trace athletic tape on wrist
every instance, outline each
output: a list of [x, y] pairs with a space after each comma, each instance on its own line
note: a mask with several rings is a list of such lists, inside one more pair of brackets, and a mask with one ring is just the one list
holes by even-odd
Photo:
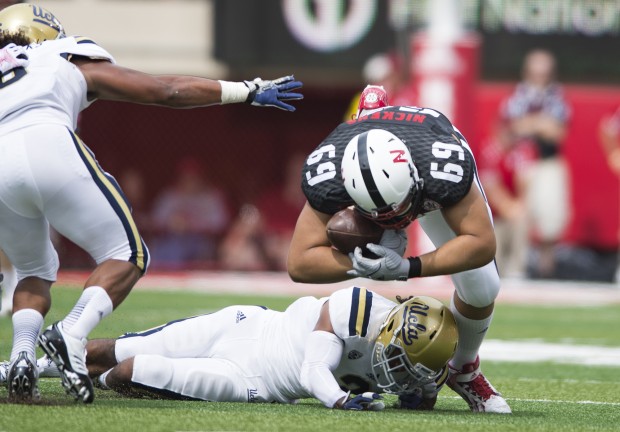
[[249, 89], [244, 82], [231, 82], [227, 81], [219, 80], [221, 87], [221, 104], [225, 104], [245, 102], [247, 100], [249, 93]]

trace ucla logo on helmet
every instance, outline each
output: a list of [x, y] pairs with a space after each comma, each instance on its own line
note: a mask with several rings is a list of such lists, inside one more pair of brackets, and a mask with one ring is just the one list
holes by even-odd
[[402, 338], [405, 345], [412, 345], [415, 339], [417, 341], [419, 332], [425, 332], [427, 327], [419, 323], [418, 316], [427, 316], [428, 314], [429, 306], [425, 304], [412, 304], [404, 308], [403, 314]]
[[35, 5], [31, 5], [32, 9], [33, 17], [34, 15], [33, 21], [49, 26], [58, 31], [61, 27], [59, 20], [50, 12], [46, 10], [41, 7]]

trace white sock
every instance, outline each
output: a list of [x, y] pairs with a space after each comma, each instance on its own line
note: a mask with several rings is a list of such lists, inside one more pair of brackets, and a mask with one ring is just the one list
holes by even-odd
[[107, 390], [111, 390], [111, 388], [107, 385], [106, 380], [107, 377], [110, 372], [111, 372], [112, 368], [108, 370], [100, 375], [97, 379], [102, 389]]
[[13, 332], [13, 344], [10, 359], [12, 361], [17, 358], [22, 351], [26, 351], [31, 361], [36, 362], [35, 350], [37, 339], [44, 322], [43, 316], [37, 311], [33, 309], [22, 309], [12, 314]]
[[486, 318], [481, 320], [475, 320], [464, 317], [456, 308], [453, 299], [449, 307], [455, 318], [458, 327], [459, 337], [457, 349], [453, 357], [449, 362], [452, 367], [459, 370], [466, 364], [474, 362], [478, 355], [479, 349], [486, 335], [488, 329], [492, 320], [493, 314]]
[[62, 321], [63, 329], [71, 336], [81, 339], [86, 338], [90, 332], [94, 329], [103, 318], [112, 312], [113, 308], [112, 302], [108, 294], [102, 287], [96, 286], [92, 286], [85, 289], [72, 310], [66, 318]]

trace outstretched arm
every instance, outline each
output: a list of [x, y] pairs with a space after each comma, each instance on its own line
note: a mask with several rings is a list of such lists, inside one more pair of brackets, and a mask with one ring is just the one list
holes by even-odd
[[246, 102], [259, 106], [272, 106], [291, 111], [296, 108], [282, 101], [303, 99], [303, 95], [293, 92], [301, 87], [302, 83], [290, 76], [271, 81], [257, 79], [253, 81], [237, 82], [220, 81], [200, 77], [181, 75], [153, 75], [116, 65], [109, 62], [78, 58], [73, 60], [86, 79], [89, 100], [99, 99], [165, 106], [175, 108], [190, 108], [207, 106], [215, 104]]

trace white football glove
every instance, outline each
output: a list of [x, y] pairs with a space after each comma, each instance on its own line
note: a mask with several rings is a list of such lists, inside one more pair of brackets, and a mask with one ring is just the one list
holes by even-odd
[[404, 256], [407, 246], [408, 239], [407, 234], [405, 230], [385, 230], [380, 240], [379, 245], [383, 246], [394, 251], [400, 255], [401, 257]]
[[25, 67], [29, 65], [29, 60], [26, 54], [25, 47], [21, 46], [11, 43], [0, 50], [0, 73], [4, 74], [9, 71], [18, 67]]
[[249, 90], [247, 102], [255, 106], [269, 106], [274, 107], [288, 111], [295, 111], [295, 107], [282, 101], [303, 99], [303, 95], [295, 92], [291, 92], [291, 90], [297, 90], [303, 86], [302, 82], [295, 80], [294, 76], [290, 75], [270, 81], [257, 78], [252, 81], [243, 81]]
[[367, 258], [362, 255], [362, 249], [357, 246], [354, 252], [349, 254], [353, 266], [352, 270], [347, 271], [348, 276], [361, 277], [377, 280], [395, 280], [404, 281], [408, 280], [408, 276], [410, 265], [409, 259], [405, 259], [393, 250], [380, 245], [370, 243], [366, 245], [368, 250], [378, 256], [378, 258]]

